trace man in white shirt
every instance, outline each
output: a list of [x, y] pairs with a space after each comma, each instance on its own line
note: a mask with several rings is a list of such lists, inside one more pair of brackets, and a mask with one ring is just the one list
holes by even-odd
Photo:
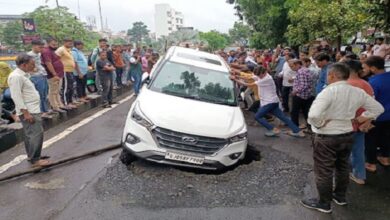
[[[317, 188], [319, 195], [319, 199], [309, 199], [301, 201], [302, 205], [308, 208], [327, 213], [332, 213], [331, 204], [332, 199], [337, 205], [346, 205], [346, 193], [349, 180], [349, 159], [351, 152], [353, 141], [353, 129], [352, 122], [353, 120], [360, 124], [360, 129], [367, 130], [371, 125], [371, 121], [379, 116], [384, 110], [381, 104], [361, 89], [350, 85], [346, 81], [349, 77], [349, 69], [345, 64], [337, 63], [330, 67], [327, 77], [328, 86], [317, 96], [310, 110], [307, 123], [311, 124], [315, 136], [313, 149], [314, 167]], [[361, 107], [367, 110], [360, 116], [355, 118], [356, 111]], [[333, 191], [333, 176], [334, 172], [336, 181], [335, 189]]]
[[289, 100], [290, 94], [292, 90], [293, 85], [293, 81], [296, 75], [295, 71], [291, 69], [289, 61], [295, 58], [294, 54], [290, 52], [285, 57], [286, 62], [284, 64], [282, 72], [279, 73], [279, 77], [283, 77], [282, 86], [282, 105], [284, 109], [285, 113], [290, 111], [289, 104]]
[[19, 116], [23, 126], [24, 134], [25, 147], [29, 161], [31, 162], [33, 167], [45, 166], [49, 164], [49, 161], [41, 159], [41, 153], [43, 141], [43, 131], [40, 106], [40, 96], [33, 83], [31, 82], [29, 72], [33, 71], [35, 67], [34, 58], [26, 54], [22, 54], [17, 57], [16, 61], [17, 67], [8, 77], [8, 83], [11, 93], [12, 100], [15, 104], [16, 112]]
[[257, 85], [260, 99], [261, 106], [255, 115], [255, 119], [269, 131], [264, 134], [268, 137], [272, 137], [279, 136], [281, 132], [280, 130], [269, 123], [264, 117], [268, 114], [272, 114], [286, 124], [292, 131], [288, 132], [289, 135], [295, 137], [303, 137], [305, 136], [301, 130], [288, 118], [287, 118], [279, 107], [279, 99], [276, 92], [276, 86], [273, 78], [269, 75], [264, 67], [260, 66], [255, 68], [253, 80], [256, 82], [250, 83], [246, 83], [234, 77], [231, 78], [238, 83], [246, 86], [250, 86]]

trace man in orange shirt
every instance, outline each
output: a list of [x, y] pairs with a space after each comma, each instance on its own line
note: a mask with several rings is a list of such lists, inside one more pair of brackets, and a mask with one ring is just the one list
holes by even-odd
[[122, 77], [125, 65], [122, 53], [122, 47], [119, 45], [115, 45], [117, 46], [113, 46], [113, 55], [114, 65], [116, 69], [116, 82], [118, 87], [122, 86]]

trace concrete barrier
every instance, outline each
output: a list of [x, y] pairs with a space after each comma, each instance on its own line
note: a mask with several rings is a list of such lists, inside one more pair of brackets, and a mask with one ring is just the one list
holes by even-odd
[[[45, 131], [58, 125], [68, 120], [88, 111], [102, 105], [102, 99], [100, 95], [91, 94], [93, 95], [88, 95], [92, 98], [89, 103], [85, 103], [78, 105], [77, 109], [70, 110], [65, 113], [54, 114], [52, 119], [43, 119], [43, 126]], [[9, 149], [24, 141], [23, 140], [23, 131], [21, 123], [17, 122], [18, 123], [13, 123], [8, 125], [4, 125], [0, 126], [0, 153]], [[113, 92], [113, 98], [129, 93], [130, 95], [131, 86], [124, 86], [119, 89], [115, 89]]]

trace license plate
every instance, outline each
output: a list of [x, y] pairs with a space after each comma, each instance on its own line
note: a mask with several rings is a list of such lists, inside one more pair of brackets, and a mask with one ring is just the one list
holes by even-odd
[[196, 164], [200, 165], [204, 163], [204, 158], [191, 156], [183, 154], [168, 152], [167, 152], [165, 156], [165, 160], [166, 159], [172, 160], [185, 162], [189, 163]]

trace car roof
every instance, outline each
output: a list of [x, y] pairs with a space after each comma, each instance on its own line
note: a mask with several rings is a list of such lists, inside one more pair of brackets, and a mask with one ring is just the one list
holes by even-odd
[[175, 46], [170, 48], [167, 53], [167, 59], [174, 62], [185, 64], [207, 69], [224, 72], [229, 72], [229, 68], [225, 61], [221, 57], [217, 55], [205, 52], [187, 48], [179, 47]]

